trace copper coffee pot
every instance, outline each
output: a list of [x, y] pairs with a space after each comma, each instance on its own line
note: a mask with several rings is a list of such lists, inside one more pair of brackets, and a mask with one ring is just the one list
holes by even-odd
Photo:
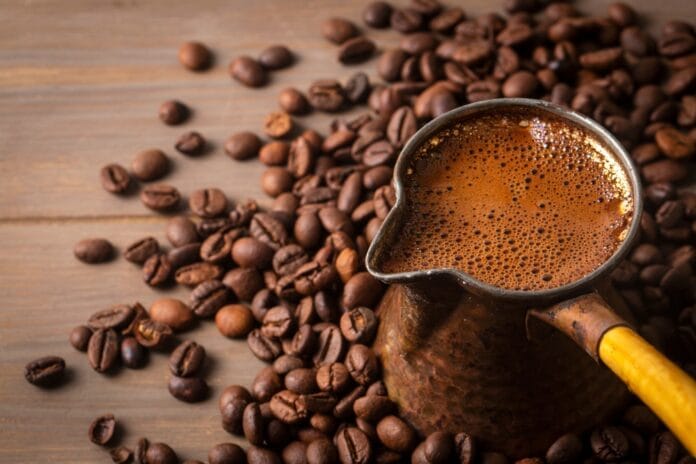
[[[642, 209], [642, 194], [638, 174], [622, 145], [599, 124], [577, 113], [543, 101], [522, 99], [496, 99], [463, 106], [443, 115], [421, 128], [404, 147], [395, 168], [396, 203], [370, 247], [365, 261], [370, 274], [390, 285], [378, 309], [381, 322], [375, 346], [383, 365], [385, 385], [391, 398], [399, 405], [402, 415], [423, 435], [436, 430], [467, 431], [486, 446], [493, 446], [513, 458], [541, 455], [556, 438], [566, 432], [581, 432], [606, 419], [626, 402], [629, 389], [642, 399], [692, 452], [696, 455], [696, 383], [630, 328], [632, 317], [609, 281], [609, 273], [628, 252], [638, 231]], [[488, 285], [457, 269], [425, 269], [414, 272], [386, 273], [380, 268], [381, 256], [393, 247], [398, 247], [402, 213], [409, 199], [404, 197], [402, 182], [409, 159], [427, 139], [454, 121], [496, 108], [503, 110], [511, 106], [526, 107], [538, 114], [558, 115], [590, 132], [610, 148], [630, 181], [634, 206], [630, 228], [624, 242], [608, 260], [588, 275], [567, 285], [540, 291], [514, 291]], [[547, 328], [540, 320], [559, 330]]]

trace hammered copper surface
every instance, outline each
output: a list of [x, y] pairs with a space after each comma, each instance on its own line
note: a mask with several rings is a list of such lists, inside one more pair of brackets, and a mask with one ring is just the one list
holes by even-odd
[[[411, 286], [391, 285], [379, 308], [381, 323], [375, 346], [383, 362], [384, 378], [390, 397], [398, 403], [404, 416], [424, 435], [440, 428], [453, 432], [465, 431], [476, 437], [485, 446], [492, 446], [514, 458], [542, 455], [554, 439], [568, 431], [580, 431], [601, 422], [625, 402], [628, 391], [608, 370], [600, 366], [562, 333], [542, 326], [534, 328], [534, 340], [527, 340], [524, 308], [503, 306], [465, 292], [457, 284], [440, 281], [424, 280]], [[603, 292], [611, 304], [622, 307], [614, 292]]]

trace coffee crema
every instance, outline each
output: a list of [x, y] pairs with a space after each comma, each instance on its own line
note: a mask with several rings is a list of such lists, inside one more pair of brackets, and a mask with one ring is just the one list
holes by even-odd
[[403, 176], [404, 209], [394, 247], [381, 256], [379, 266], [384, 272], [391, 273], [440, 268], [456, 268], [485, 283], [511, 290], [542, 290], [561, 286], [582, 278], [609, 259], [625, 239], [630, 227], [633, 205], [630, 181], [620, 162], [605, 144], [586, 129], [545, 111], [513, 107], [491, 110], [461, 119], [439, 131], [418, 148]]

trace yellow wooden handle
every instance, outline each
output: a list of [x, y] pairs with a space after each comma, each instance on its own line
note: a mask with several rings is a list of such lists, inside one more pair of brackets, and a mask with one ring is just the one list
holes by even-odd
[[601, 359], [614, 373], [626, 383], [630, 390], [643, 400], [681, 441], [691, 454], [696, 455], [696, 382], [660, 353], [634, 331], [624, 325], [608, 330], [601, 338], [598, 351]]

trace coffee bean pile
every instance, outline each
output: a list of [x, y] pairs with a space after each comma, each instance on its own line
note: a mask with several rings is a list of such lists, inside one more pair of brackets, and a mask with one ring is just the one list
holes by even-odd
[[[423, 438], [401, 418], [380, 379], [379, 360], [370, 349], [379, 321], [375, 310], [385, 287], [364, 270], [364, 254], [396, 198], [391, 178], [398, 151], [423, 123], [460, 105], [502, 96], [541, 98], [586, 114], [607, 127], [629, 150], [641, 173], [647, 198], [639, 243], [611, 277], [637, 317], [640, 333], [688, 371], [696, 376], [696, 248], [696, 195], [681, 188], [691, 172], [696, 147], [696, 34], [691, 24], [670, 20], [654, 38], [642, 27], [639, 15], [624, 3], [613, 3], [603, 17], [582, 16], [571, 3], [524, 0], [506, 0], [507, 17], [494, 12], [471, 19], [460, 7], [445, 7], [435, 0], [413, 0], [403, 8], [379, 1], [370, 4], [361, 15], [368, 28], [391, 28], [402, 34], [399, 47], [383, 51], [375, 65], [379, 83], [358, 72], [344, 82], [323, 79], [313, 82], [306, 91], [285, 88], [277, 98], [281, 110], [272, 112], [262, 124], [270, 142], [249, 131], [234, 134], [223, 144], [226, 154], [237, 161], [256, 157], [267, 166], [260, 180], [263, 191], [275, 199], [265, 212], [251, 199], [234, 204], [217, 188], [204, 188], [189, 195], [189, 215], [172, 218], [165, 228], [170, 250], [149, 236], [127, 246], [123, 257], [142, 266], [143, 280], [154, 287], [174, 283], [192, 288], [188, 302], [165, 298], [154, 303], [148, 313], [140, 304], [118, 305], [93, 315], [69, 335], [74, 347], [87, 351], [89, 364], [98, 372], [143, 365], [148, 349], [172, 350], [175, 333], [191, 326], [195, 320], [213, 319], [224, 337], [246, 337], [251, 353], [270, 365], [259, 372], [250, 388], [229, 385], [218, 398], [222, 427], [231, 434], [244, 436], [251, 444], [246, 451], [228, 442], [211, 448], [208, 463], [453, 463], [506, 463], [510, 460], [494, 450], [481, 449], [466, 431], [440, 431]], [[646, 406], [634, 403], [614, 420], [585, 433], [560, 436], [544, 456], [525, 458], [520, 463], [618, 462], [689, 463], [695, 462]], [[206, 350], [193, 341], [182, 341], [170, 354], [170, 394], [184, 401], [205, 400], [207, 388], [201, 372]], [[132, 176], [146, 183], [166, 175], [167, 156], [156, 149], [138, 154], [130, 172], [114, 163], [101, 170], [102, 186], [112, 194], [126, 193]], [[321, 24], [321, 35], [338, 46], [337, 58], [344, 63], [366, 60], [377, 48], [349, 19], [331, 18]], [[266, 84], [269, 71], [291, 65], [292, 53], [283, 46], [267, 48], [257, 60], [243, 55], [229, 65], [230, 74], [242, 84], [255, 87]], [[173, 463], [179, 459], [169, 446], [140, 439], [134, 452], [122, 446], [110, 451], [114, 462]], [[369, 109], [352, 119], [335, 119], [325, 137], [312, 129], [299, 133], [290, 116], [316, 111], [332, 113], [366, 103]], [[144, 205], [158, 212], [180, 208], [179, 190], [167, 184], [147, 184], [140, 194]], [[48, 356], [27, 365], [26, 378], [34, 384], [52, 383], [65, 368], [62, 359]], [[89, 264], [106, 260], [114, 253], [109, 241], [91, 238], [76, 245], [75, 256]], [[213, 63], [209, 50], [203, 44], [187, 43], [178, 52], [183, 67], [200, 71]], [[90, 440], [103, 445], [110, 442], [116, 423], [112, 416], [103, 416], [90, 429]], [[205, 149], [205, 139], [196, 132], [187, 132], [175, 144], [180, 153], [195, 156]], [[183, 104], [167, 102], [159, 114], [165, 123], [184, 122]]]

